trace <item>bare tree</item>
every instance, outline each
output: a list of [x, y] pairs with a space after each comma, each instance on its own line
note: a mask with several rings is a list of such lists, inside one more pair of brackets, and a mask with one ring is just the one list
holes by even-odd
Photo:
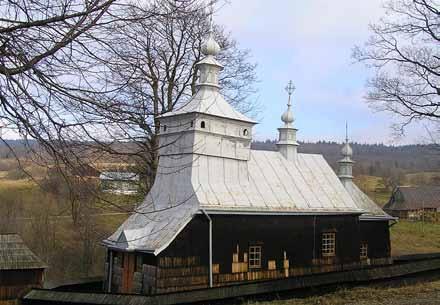
[[[157, 166], [158, 140], [158, 116], [179, 106], [193, 93], [197, 77], [197, 72], [194, 64], [200, 57], [200, 45], [209, 28], [209, 14], [205, 11], [206, 1], [196, 0], [160, 1], [152, 0], [143, 5], [115, 0], [64, 0], [60, 1], [40, 0], [0, 1], [0, 10], [3, 16], [0, 25], [0, 119], [7, 127], [25, 140], [34, 162], [51, 168], [58, 167], [62, 170], [65, 180], [71, 183], [72, 171], [88, 164], [93, 165], [102, 160], [129, 164], [134, 171], [141, 173], [146, 191], [151, 184]], [[239, 49], [235, 41], [220, 27], [215, 26], [215, 34], [223, 49], [220, 60], [226, 65], [221, 82], [224, 94], [245, 113], [254, 109], [254, 102], [250, 97], [255, 91], [252, 85], [256, 82], [255, 65], [249, 61], [249, 51]], [[77, 210], [78, 200], [72, 200], [72, 213]], [[75, 185], [70, 184], [72, 193], [76, 190]]]
[[[112, 93], [94, 104], [85, 115], [98, 126], [96, 119], [99, 113], [99, 132], [94, 134], [88, 131], [87, 136], [91, 141], [80, 144], [98, 155], [104, 154], [133, 164], [131, 170], [141, 175], [143, 190], [148, 190], [153, 180], [157, 166], [159, 145], [158, 141], [159, 125], [158, 116], [172, 110], [186, 102], [195, 91], [195, 86], [198, 76], [196, 63], [201, 57], [200, 51], [202, 39], [208, 35], [210, 14], [206, 12], [203, 2], [188, 2], [177, 10], [172, 3], [165, 2], [154, 3], [143, 6], [131, 7], [130, 15], [138, 15], [143, 11], [155, 12], [151, 18], [139, 20], [135, 23], [116, 24], [108, 28], [108, 35], [112, 37], [112, 44], [107, 45], [105, 58], [102, 63], [104, 74], [103, 84], [110, 82], [112, 87], [120, 88], [116, 94]], [[254, 86], [256, 79], [255, 64], [250, 61], [249, 51], [239, 49], [236, 42], [220, 26], [214, 26], [215, 34], [222, 48], [219, 60], [226, 66], [219, 81], [223, 92], [232, 104], [247, 114], [256, 110], [256, 104], [252, 97], [255, 92]]]
[[440, 3], [436, 0], [394, 0], [386, 3], [385, 7], [387, 15], [380, 22], [371, 26], [372, 36], [363, 46], [354, 47], [353, 57], [374, 70], [375, 74], [368, 82], [368, 93], [366, 98], [375, 108], [396, 114], [404, 119], [402, 123], [397, 125], [402, 132], [405, 126], [415, 120], [429, 120], [438, 123], [440, 118]]

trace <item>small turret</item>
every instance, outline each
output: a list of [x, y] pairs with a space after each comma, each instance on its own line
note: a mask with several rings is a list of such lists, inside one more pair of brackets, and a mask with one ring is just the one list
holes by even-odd
[[342, 159], [338, 161], [339, 167], [338, 177], [345, 186], [345, 183], [353, 180], [352, 170], [353, 168], [354, 161], [352, 160], [353, 152], [353, 151], [349, 143], [348, 134], [348, 127], [346, 123], [346, 139], [341, 151], [343, 157]]
[[297, 129], [293, 127], [294, 118], [293, 114], [291, 110], [291, 96], [295, 88], [291, 80], [289, 82], [286, 88], [285, 88], [288, 94], [287, 110], [282, 114], [281, 119], [283, 123], [284, 121], [284, 126], [278, 128], [279, 134], [279, 141], [277, 142], [278, 150], [287, 160], [296, 162], [297, 156], [297, 148], [299, 145], [296, 140], [296, 135]]

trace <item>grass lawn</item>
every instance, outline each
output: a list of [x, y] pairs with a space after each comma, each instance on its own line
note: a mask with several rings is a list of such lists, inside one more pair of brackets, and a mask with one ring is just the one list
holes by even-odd
[[359, 188], [363, 191], [375, 202], [380, 206], [384, 206], [388, 201], [390, 197], [390, 192], [386, 190], [383, 181], [382, 177], [363, 175], [361, 175], [354, 178], [354, 181]]
[[399, 222], [391, 227], [391, 235], [392, 255], [402, 255], [414, 253], [419, 253], [440, 252], [440, 223], [431, 223], [413, 222], [401, 220]]

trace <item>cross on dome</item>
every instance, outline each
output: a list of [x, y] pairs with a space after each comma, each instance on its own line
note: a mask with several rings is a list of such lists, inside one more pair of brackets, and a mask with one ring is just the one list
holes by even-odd
[[293, 84], [292, 80], [290, 80], [285, 88], [286, 92], [288, 93], [288, 97], [287, 110], [282, 114], [281, 119], [285, 124], [285, 127], [290, 127], [294, 120], [293, 114], [291, 110], [291, 96], [296, 88], [295, 87]]
[[288, 104], [287, 104], [288, 106], [291, 105], [291, 96], [296, 88], [293, 84], [292, 80], [291, 79], [288, 83], [288, 84], [285, 88], [286, 92], [287, 91], [289, 99], [288, 97]]

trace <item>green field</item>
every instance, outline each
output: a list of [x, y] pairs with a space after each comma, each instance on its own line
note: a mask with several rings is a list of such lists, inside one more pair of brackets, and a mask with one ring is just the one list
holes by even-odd
[[391, 191], [385, 187], [383, 180], [381, 177], [361, 175], [362, 176], [355, 177], [354, 181], [362, 191], [363, 191], [374, 201], [381, 206], [385, 205], [388, 201], [390, 197]]
[[391, 233], [392, 255], [402, 255], [414, 253], [419, 253], [440, 252], [440, 224], [417, 222], [413, 222], [401, 220], [396, 224], [391, 227]]

